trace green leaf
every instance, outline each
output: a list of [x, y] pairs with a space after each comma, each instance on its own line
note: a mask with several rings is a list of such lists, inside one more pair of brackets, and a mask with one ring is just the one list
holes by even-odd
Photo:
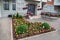
[[42, 26], [44, 29], [50, 29], [50, 25], [47, 23], [43, 23]]
[[18, 34], [22, 33], [20, 34], [25, 33], [26, 33], [28, 29], [27, 25], [24, 24], [17, 26], [16, 31]]

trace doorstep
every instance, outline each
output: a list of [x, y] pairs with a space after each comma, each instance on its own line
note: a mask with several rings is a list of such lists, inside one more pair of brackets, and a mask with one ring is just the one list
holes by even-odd
[[37, 19], [41, 18], [41, 15], [38, 15], [34, 16], [29, 16], [29, 19]]

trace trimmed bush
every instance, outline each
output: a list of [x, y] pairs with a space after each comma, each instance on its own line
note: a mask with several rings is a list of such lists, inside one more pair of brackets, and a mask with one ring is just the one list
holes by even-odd
[[12, 15], [12, 18], [23, 18], [23, 16], [21, 14], [20, 16], [18, 12], [16, 15]]
[[23, 18], [23, 16], [21, 14], [20, 16], [18, 12], [16, 15], [16, 18]]
[[18, 26], [17, 25], [16, 32], [16, 33], [21, 34], [26, 33], [28, 29], [27, 25], [23, 24]]
[[17, 16], [13, 15], [12, 14], [12, 18], [15, 18]]
[[43, 23], [42, 26], [44, 29], [50, 29], [50, 25], [47, 23]]

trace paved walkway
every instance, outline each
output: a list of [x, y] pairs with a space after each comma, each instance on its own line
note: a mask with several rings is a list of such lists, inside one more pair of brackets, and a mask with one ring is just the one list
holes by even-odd
[[35, 36], [22, 39], [18, 39], [21, 40], [60, 40], [60, 19], [59, 18], [56, 20], [47, 20], [49, 19], [43, 20], [41, 17], [40, 19], [36, 19], [30, 20], [28, 21], [34, 22], [38, 21], [39, 23], [39, 21], [43, 22], [47, 22], [48, 23], [57, 30], [52, 32], [51, 32], [43, 34], [37, 35]]
[[11, 40], [11, 19], [9, 18], [0, 18], [0, 40]]
[[[21, 40], [60, 40], [60, 19], [54, 20], [55, 21], [51, 20], [53, 21], [49, 20], [51, 21], [47, 20], [44, 20], [40, 18], [41, 19], [36, 20], [38, 19], [29, 20], [33, 22], [36, 21], [47, 22], [53, 27], [58, 31], [56, 31], [47, 33], [39, 35], [40, 36], [37, 35], [32, 37], [28, 37], [23, 39], [18, 39]], [[0, 18], [0, 40], [12, 40], [11, 31], [12, 24], [11, 26], [12, 23], [11, 20], [13, 19], [10, 18]]]

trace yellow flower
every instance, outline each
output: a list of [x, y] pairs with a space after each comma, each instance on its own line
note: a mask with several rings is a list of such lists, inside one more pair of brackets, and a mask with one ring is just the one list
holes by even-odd
[[40, 32], [42, 32], [41, 29]]
[[15, 27], [15, 31], [16, 33], [16, 29]]
[[17, 37], [19, 36], [17, 35], [16, 35]]
[[17, 36], [17, 33], [16, 34]]

